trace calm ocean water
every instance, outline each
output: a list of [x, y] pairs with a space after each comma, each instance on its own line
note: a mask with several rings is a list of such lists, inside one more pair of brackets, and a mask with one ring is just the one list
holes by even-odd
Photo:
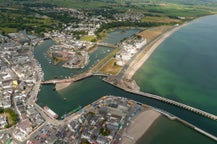
[[217, 115], [217, 15], [200, 18], [191, 23], [174, 34], [161, 44], [144, 65], [136, 74], [134, 78], [141, 87], [142, 90], [148, 92], [152, 93], [178, 101], [201, 109], [210, 113]]
[[[156, 94], [199, 108], [203, 110], [217, 115], [217, 15], [200, 18], [175, 33], [159, 46], [149, 59], [136, 74], [134, 78], [141, 87], [142, 90], [148, 92]], [[138, 142], [140, 144], [151, 144], [174, 143], [178, 144], [185, 143], [196, 143], [194, 144], [203, 143], [217, 143], [213, 141], [207, 141], [207, 138], [180, 124], [170, 121], [165, 118], [161, 118]], [[213, 129], [217, 129], [214, 126]]]

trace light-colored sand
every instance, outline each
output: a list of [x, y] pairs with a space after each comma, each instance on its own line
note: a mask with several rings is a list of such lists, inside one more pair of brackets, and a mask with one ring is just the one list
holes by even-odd
[[185, 23], [184, 25], [176, 27], [169, 31], [163, 34], [151, 47], [148, 51], [144, 52], [141, 53], [144, 53], [142, 57], [140, 53], [135, 59], [134, 57], [134, 59], [130, 64], [129, 68], [126, 71], [124, 75], [125, 78], [129, 79], [133, 78], [132, 77], [136, 72], [146, 61], [156, 49], [161, 43], [175, 32], [181, 28], [182, 27], [186, 25]]
[[160, 113], [153, 110], [153, 109], [149, 109], [142, 112], [135, 117], [132, 121], [128, 128], [125, 129], [123, 134], [121, 143], [126, 144], [135, 144], [137, 140], [143, 136], [155, 121], [156, 120], [160, 117], [161, 114]]
[[55, 87], [56, 91], [59, 91], [68, 87], [68, 86], [72, 84], [72, 82], [68, 82], [66, 83], [56, 83]]

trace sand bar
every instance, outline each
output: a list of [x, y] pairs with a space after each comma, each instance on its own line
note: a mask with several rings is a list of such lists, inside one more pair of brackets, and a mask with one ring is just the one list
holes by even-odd
[[73, 83], [71, 82], [67, 82], [65, 83], [56, 83], [55, 87], [56, 91], [59, 91], [66, 88]]
[[153, 109], [149, 109], [140, 113], [136, 116], [135, 117], [131, 122], [131, 123], [128, 128], [125, 129], [123, 134], [121, 143], [126, 144], [135, 144], [137, 140], [143, 136], [151, 126], [161, 115], [160, 113], [153, 110]]

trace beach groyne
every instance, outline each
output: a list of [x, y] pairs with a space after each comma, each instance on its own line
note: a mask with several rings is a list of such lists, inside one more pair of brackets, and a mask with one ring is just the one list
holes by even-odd
[[204, 135], [216, 141], [217, 141], [217, 137], [208, 133], [192, 124], [184, 120], [169, 113], [165, 111], [158, 109], [155, 108], [155, 110], [162, 114], [163, 115], [167, 117], [171, 120], [176, 120], [191, 128]]

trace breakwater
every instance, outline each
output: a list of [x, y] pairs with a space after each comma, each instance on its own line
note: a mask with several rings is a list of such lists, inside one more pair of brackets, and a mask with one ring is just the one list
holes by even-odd
[[105, 79], [104, 80], [104, 81], [117, 87], [131, 93], [146, 97], [155, 99], [161, 101], [174, 105], [179, 107], [193, 112], [208, 118], [213, 120], [217, 121], [217, 116], [215, 115], [201, 110], [187, 105], [182, 103], [171, 100], [160, 96], [144, 92], [138, 91], [139, 90], [129, 89], [127, 88], [122, 86], [122, 85], [117, 82], [119, 80], [116, 80], [107, 78]]

